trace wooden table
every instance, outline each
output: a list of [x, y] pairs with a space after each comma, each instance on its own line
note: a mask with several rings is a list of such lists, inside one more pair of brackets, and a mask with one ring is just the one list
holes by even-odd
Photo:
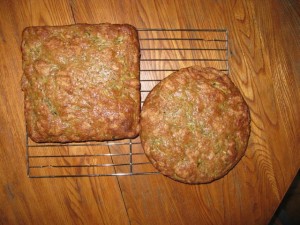
[[[281, 201], [299, 168], [300, 128], [300, 50], [299, 46], [300, 24], [300, 6], [297, 0], [251, 1], [180, 1], [136, 1], [62, 0], [58, 1], [50, 0], [39, 1], [29, 0], [15, 1], [1, 0], [0, 7], [0, 116], [0, 201], [0, 224], [164, 224], [267, 224]], [[25, 141], [25, 131], [23, 109], [23, 94], [20, 88], [22, 69], [20, 46], [22, 30], [27, 26], [38, 25], [62, 25], [80, 23], [102, 23], [100, 22], [128, 23], [140, 28], [189, 28], [228, 29], [230, 52], [229, 62], [231, 78], [240, 89], [251, 110], [251, 134], [246, 154], [239, 163], [227, 176], [210, 184], [196, 185], [188, 185], [176, 182], [161, 175], [145, 175], [135, 176], [80, 178], [28, 178], [26, 174]]]

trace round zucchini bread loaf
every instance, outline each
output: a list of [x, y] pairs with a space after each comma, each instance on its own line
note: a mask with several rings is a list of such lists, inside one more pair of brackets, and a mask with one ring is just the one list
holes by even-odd
[[238, 89], [233, 83], [227, 75], [213, 68], [204, 68], [197, 66], [185, 68], [171, 74], [154, 87], [147, 97], [143, 106], [141, 116], [141, 132], [140, 134], [142, 145], [147, 156], [152, 163], [161, 173], [174, 179], [186, 183], [206, 183], [211, 182], [224, 176], [228, 171], [234, 167], [244, 154], [247, 146], [250, 130], [250, 117], [248, 107]]

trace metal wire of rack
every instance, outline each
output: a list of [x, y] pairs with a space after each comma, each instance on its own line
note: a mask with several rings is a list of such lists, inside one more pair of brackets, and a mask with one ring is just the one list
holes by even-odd
[[[90, 142], [61, 144], [57, 143], [33, 143], [26, 134], [26, 150], [27, 172], [28, 177], [33, 178], [77, 177], [119, 176], [134, 175], [149, 175], [158, 173], [148, 160], [143, 151], [139, 138], [104, 142]], [[143, 103], [148, 94], [156, 84], [171, 73], [181, 68], [193, 65], [209, 66], [214, 67], [228, 74], [229, 70], [228, 57], [229, 59], [228, 31], [225, 29], [146, 29], [138, 29], [141, 53], [140, 68], [141, 96], [141, 105]]]

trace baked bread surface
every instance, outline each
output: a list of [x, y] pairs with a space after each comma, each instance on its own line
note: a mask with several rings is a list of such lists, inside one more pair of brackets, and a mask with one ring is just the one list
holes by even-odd
[[76, 25], [53, 27], [28, 27], [23, 32], [22, 52], [23, 60], [23, 68], [22, 87], [25, 99], [25, 115], [28, 135], [34, 142], [60, 142], [89, 141], [93, 140], [100, 141], [136, 137], [139, 131], [140, 98], [139, 67], [139, 60], [140, 56], [137, 30], [132, 25], [102, 24], [94, 25], [80, 24]]
[[140, 136], [144, 150], [149, 159], [152, 163], [161, 173], [181, 182], [190, 183], [206, 183], [217, 179], [225, 175], [241, 158], [244, 154], [248, 141], [250, 129], [250, 117], [247, 105], [239, 91], [231, 81], [228, 76], [217, 70], [212, 68], [203, 68], [196, 66], [185, 68], [173, 73], [161, 81], [148, 95], [143, 106], [141, 116], [141, 132]]

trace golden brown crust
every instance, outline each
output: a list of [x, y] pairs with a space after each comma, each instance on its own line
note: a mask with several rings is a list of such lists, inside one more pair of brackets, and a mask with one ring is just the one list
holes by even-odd
[[239, 161], [244, 154], [248, 141], [250, 130], [250, 117], [247, 105], [239, 91], [231, 81], [228, 76], [213, 68], [203, 68], [196, 66], [185, 68], [173, 73], [159, 83], [150, 93], [147, 97], [142, 109], [141, 120], [141, 131], [140, 136], [144, 150], [149, 159], [158, 170], [164, 174], [176, 180], [187, 183], [205, 183], [210, 182], [223, 176]]
[[22, 52], [23, 56], [23, 69], [22, 86], [25, 96], [25, 114], [28, 134], [31, 139], [37, 142], [64, 142], [96, 140], [100, 141], [134, 137], [138, 135], [139, 131], [140, 98], [139, 67], [139, 57], [140, 59], [138, 36], [136, 29], [130, 25], [104, 24], [92, 25], [81, 24], [77, 25], [54, 27], [28, 27], [23, 32]]

